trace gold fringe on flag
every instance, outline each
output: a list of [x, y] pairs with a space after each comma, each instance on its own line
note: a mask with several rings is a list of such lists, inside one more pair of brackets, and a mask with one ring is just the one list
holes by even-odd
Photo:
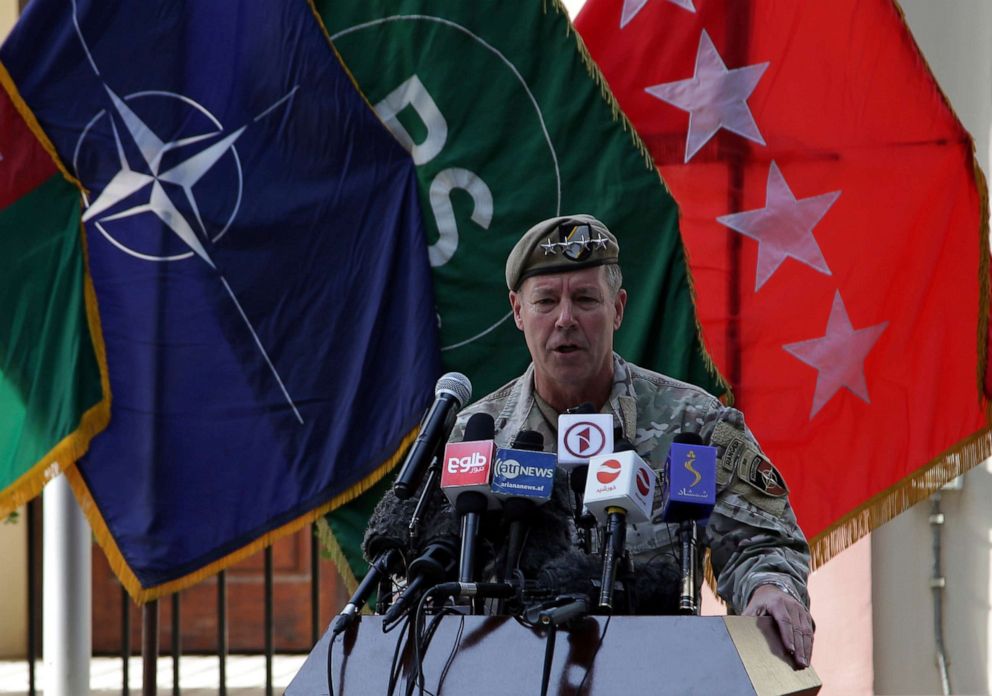
[[985, 427], [947, 450], [888, 489], [876, 495], [861, 506], [846, 515], [829, 528], [810, 541], [813, 571], [867, 534], [915, 504], [926, 499], [944, 485], [965, 473], [992, 456], [992, 428]]
[[358, 581], [350, 564], [325, 515], [316, 521], [318, 538], [322, 545], [328, 552], [340, 575], [345, 584], [346, 591], [350, 595], [357, 591]]
[[[171, 581], [148, 588], [143, 587], [118, 548], [78, 469], [74, 466], [66, 470], [69, 482], [92, 528], [95, 539], [103, 550], [113, 571], [135, 602], [141, 604], [185, 589], [251, 556], [283, 537], [293, 534], [306, 525], [321, 518], [329, 512], [351, 501], [373, 486], [399, 463], [401, 456], [410, 445], [419, 430], [419, 425], [406, 435], [393, 455], [366, 477], [328, 502], [301, 515], [290, 522], [264, 534], [242, 547], [191, 573]], [[353, 576], [349, 576], [339, 565], [339, 571], [349, 589], [358, 585]]]

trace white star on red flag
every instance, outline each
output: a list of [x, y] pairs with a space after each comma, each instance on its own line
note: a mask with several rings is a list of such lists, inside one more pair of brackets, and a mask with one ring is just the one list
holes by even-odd
[[834, 298], [824, 337], [784, 345], [783, 349], [801, 361], [817, 370], [818, 374], [810, 416], [811, 420], [826, 403], [843, 387], [866, 402], [871, 404], [864, 372], [864, 363], [869, 353], [887, 326], [888, 321], [859, 329], [853, 328], [839, 291], [837, 291]]
[[717, 221], [754, 240], [759, 243], [755, 289], [756, 293], [786, 259], [791, 257], [826, 275], [832, 275], [813, 233], [814, 228], [840, 196], [841, 191], [836, 191], [800, 199], [795, 198], [777, 164], [773, 161], [769, 170], [766, 191], [766, 204], [764, 208], [717, 217]]
[[746, 102], [768, 66], [768, 62], [728, 70], [705, 29], [699, 43], [693, 77], [677, 81], [650, 86], [644, 89], [651, 95], [690, 113], [685, 159], [686, 164], [722, 127], [764, 146], [764, 140]]
[[[624, 0], [620, 24], [620, 28], [623, 29], [640, 11], [643, 7], [647, 4], [648, 0]], [[668, 0], [669, 2], [689, 11], [695, 13], [695, 9], [693, 4], [693, 0]]]

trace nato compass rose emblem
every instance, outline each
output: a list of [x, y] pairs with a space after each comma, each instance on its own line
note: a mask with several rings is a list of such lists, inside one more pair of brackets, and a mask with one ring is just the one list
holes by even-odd
[[[73, 152], [73, 168], [76, 173], [105, 158], [106, 142], [99, 142], [95, 129], [109, 127], [112, 135], [116, 170], [102, 186], [98, 175], [93, 191], [84, 194], [83, 222], [90, 224], [121, 252], [148, 262], [172, 262], [195, 258], [213, 269], [251, 335], [257, 349], [300, 425], [303, 419], [250, 320], [226, 278], [213, 261], [204, 241], [217, 242], [227, 231], [237, 215], [242, 195], [243, 181], [241, 164], [234, 144], [256, 123], [274, 113], [290, 108], [297, 85], [247, 123], [230, 131], [210, 111], [185, 95], [163, 91], [140, 91], [121, 97], [104, 81], [76, 20], [74, 26], [87, 58], [109, 99], [108, 107], [94, 115], [82, 131]], [[210, 195], [198, 198], [197, 190], [200, 183], [209, 184]], [[222, 224], [208, 222], [219, 219]]]

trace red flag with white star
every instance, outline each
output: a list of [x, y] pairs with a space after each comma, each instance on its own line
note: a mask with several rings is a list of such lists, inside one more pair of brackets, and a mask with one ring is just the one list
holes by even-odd
[[697, 309], [708, 349], [735, 390], [736, 402], [764, 449], [785, 474], [799, 519], [819, 563], [989, 455], [988, 402], [983, 390], [989, 312], [987, 191], [974, 157], [972, 141], [937, 86], [892, 0], [839, 0], [818, 3], [730, 0], [589, 0], [575, 23], [621, 106], [641, 136], [681, 208], [681, 227], [695, 283]]

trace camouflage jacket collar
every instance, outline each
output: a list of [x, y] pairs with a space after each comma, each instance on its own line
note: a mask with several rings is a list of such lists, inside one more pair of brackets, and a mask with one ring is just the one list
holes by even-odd
[[[510, 439], [522, 429], [531, 429], [556, 438], [556, 423], [548, 423], [541, 413], [536, 403], [534, 387], [534, 366], [532, 362], [527, 370], [514, 383], [496, 420], [498, 429]], [[614, 418], [614, 427], [621, 427], [625, 438], [633, 442], [636, 429], [637, 418], [636, 399], [631, 368], [618, 354], [613, 353], [614, 371], [614, 382], [608, 402], [610, 412]]]

